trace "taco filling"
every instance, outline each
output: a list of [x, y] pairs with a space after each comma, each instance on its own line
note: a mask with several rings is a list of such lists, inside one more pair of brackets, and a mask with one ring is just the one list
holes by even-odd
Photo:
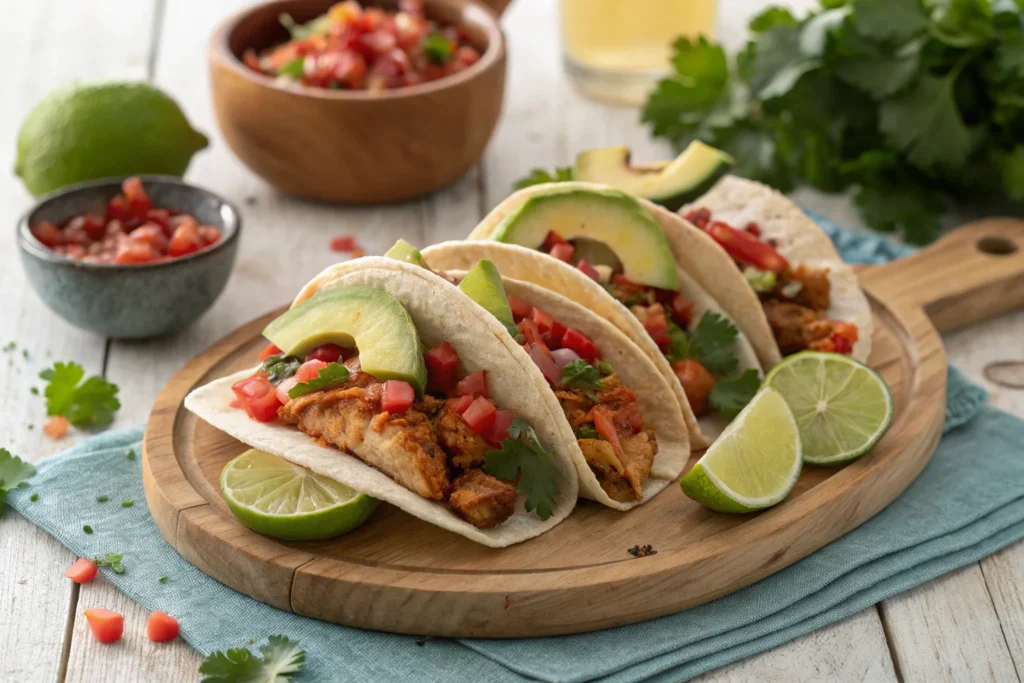
[[[510, 518], [516, 511], [517, 493], [528, 493], [527, 510], [534, 509], [543, 520], [551, 514], [551, 498], [557, 490], [550, 454], [541, 446], [530, 425], [509, 410], [499, 410], [489, 396], [486, 370], [479, 370], [460, 378], [458, 353], [447, 341], [424, 352], [425, 391], [402, 379], [381, 379], [364, 370], [360, 350], [331, 343], [322, 344], [303, 354], [289, 355], [270, 343], [260, 355], [263, 362], [255, 374], [232, 385], [236, 400], [231, 405], [246, 410], [252, 419], [292, 425], [321, 444], [354, 456], [425, 499], [444, 503], [451, 511], [474, 526], [483, 529], [496, 527]], [[521, 476], [512, 456], [531, 459], [531, 477]]]
[[[595, 264], [581, 257], [576, 245], [550, 230], [541, 249], [553, 257], [575, 266], [580, 271], [603, 286], [616, 300], [631, 311], [668, 361], [682, 386], [694, 415], [698, 417], [717, 411], [738, 412], [752, 397], [760, 383], [756, 369], [737, 374], [738, 360], [732, 348], [739, 332], [730, 321], [714, 311], [707, 311], [695, 321], [695, 305], [682, 292], [655, 287], [630, 280], [622, 272], [614, 257], [602, 259], [611, 262]], [[600, 257], [603, 250], [597, 252], [589, 242], [586, 248]]]
[[851, 322], [831, 320], [827, 314], [830, 304], [830, 285], [827, 268], [814, 268], [803, 265], [793, 266], [776, 250], [772, 240], [763, 238], [759, 226], [752, 222], [740, 230], [722, 221], [712, 220], [712, 214], [707, 208], [697, 208], [686, 213], [685, 218], [712, 237], [732, 258], [757, 293], [781, 353], [789, 355], [805, 350], [810, 350], [850, 354], [858, 338], [858, 327]]

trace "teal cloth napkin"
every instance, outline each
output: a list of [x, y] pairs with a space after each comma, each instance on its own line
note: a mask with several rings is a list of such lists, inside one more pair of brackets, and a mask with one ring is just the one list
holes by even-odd
[[[139, 460], [125, 457], [130, 448], [140, 453], [142, 426], [98, 435], [40, 463], [30, 486], [13, 492], [7, 499], [16, 510], [82, 556], [122, 553], [125, 574], [102, 569], [108, 580], [147, 609], [161, 609], [180, 618], [182, 636], [201, 653], [263, 641], [269, 635], [282, 633], [300, 641], [308, 655], [300, 681], [549, 681], [553, 683], [679, 681], [773, 647], [851, 615], [879, 601], [985, 556], [1024, 537], [1024, 422], [985, 405], [986, 393], [952, 369], [949, 375], [945, 435], [927, 468], [905, 493], [872, 520], [810, 556], [752, 586], [705, 605], [657, 620], [587, 634], [525, 640], [459, 640], [420, 638], [361, 630], [316, 621], [263, 605], [214, 581], [184, 561], [160, 536], [144, 503]], [[902, 255], [906, 250], [872, 237], [843, 232], [822, 221], [850, 260], [879, 262]], [[110, 503], [96, 503], [98, 494], [110, 495]], [[128, 509], [119, 504], [126, 498], [138, 501]], [[95, 533], [84, 534], [83, 524], [90, 524]]]

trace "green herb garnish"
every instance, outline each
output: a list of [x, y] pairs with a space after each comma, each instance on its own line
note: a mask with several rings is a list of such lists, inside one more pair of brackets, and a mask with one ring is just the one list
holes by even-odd
[[670, 345], [667, 357], [672, 362], [688, 359], [697, 360], [711, 373], [717, 377], [730, 375], [737, 367], [739, 362], [732, 349], [739, 332], [733, 323], [717, 312], [708, 311], [701, 318], [696, 328], [689, 335], [673, 322], [668, 321]]
[[599, 435], [595, 429], [589, 425], [583, 424], [574, 429], [574, 433], [578, 439], [595, 439], [599, 438]]
[[107, 566], [111, 567], [114, 572], [118, 574], [123, 574], [125, 570], [122, 562], [123, 556], [120, 554], [108, 553], [103, 557], [97, 557], [93, 560], [98, 567], [103, 567]]
[[39, 494], [37, 493], [33, 493], [30, 497], [30, 501], [33, 502], [37, 502], [39, 499]]
[[254, 657], [248, 649], [242, 648], [229, 649], [225, 652], [217, 651], [210, 654], [199, 668], [199, 673], [203, 674], [202, 683], [287, 683], [292, 680], [292, 676], [302, 670], [305, 660], [305, 652], [299, 648], [298, 643], [280, 635], [276, 635], [268, 637], [268, 644], [259, 646], [260, 657]]
[[709, 404], [719, 411], [728, 414], [738, 413], [754, 396], [760, 388], [761, 380], [756, 369], [748, 369], [735, 378], [716, 380], [713, 388], [708, 397]]
[[93, 376], [83, 381], [85, 373], [81, 365], [73, 362], [68, 363], [56, 362], [54, 367], [41, 372], [39, 376], [48, 382], [45, 391], [48, 416], [62, 415], [77, 427], [108, 426], [113, 420], [113, 415], [121, 407], [117, 397], [118, 387], [99, 376]]
[[302, 57], [298, 57], [285, 63], [279, 67], [277, 74], [280, 76], [286, 76], [297, 80], [303, 76], [305, 71], [304, 69], [305, 59]]
[[434, 33], [427, 36], [423, 39], [422, 45], [424, 53], [429, 61], [434, 64], [441, 65], [447, 63], [453, 55], [456, 47], [454, 42], [442, 34], [438, 33]]
[[134, 460], [136, 457], [136, 453], [133, 449], [129, 449], [125, 457], [129, 460]]
[[110, 498], [106, 495], [100, 495], [96, 497], [96, 501], [99, 503], [107, 502]]
[[598, 361], [598, 368], [603, 375], [611, 375], [615, 372], [614, 368], [611, 364], [606, 361]]
[[39, 389], [34, 386], [30, 388], [30, 393], [33, 395], [39, 395]]
[[349, 378], [350, 374], [347, 368], [341, 363], [333, 362], [320, 369], [318, 376], [307, 381], [297, 383], [288, 392], [289, 397], [293, 399], [311, 392], [326, 389], [346, 382]]
[[134, 506], [136, 500], [132, 499], [128, 500], [122, 501], [121, 506], [123, 508], [130, 508]]
[[601, 374], [599, 369], [583, 360], [579, 359], [567, 363], [562, 369], [561, 386], [568, 388], [577, 388], [590, 398], [593, 402], [597, 402], [597, 397], [594, 392], [603, 390], [605, 388], [601, 380]]
[[3, 511], [3, 504], [7, 493], [23, 486], [27, 486], [27, 481], [36, 473], [34, 466], [13, 455], [6, 449], [0, 447], [0, 515]]
[[93, 528], [89, 525], [84, 525], [83, 528], [84, 533], [88, 534], [89, 535], [93, 534]]
[[555, 468], [552, 457], [539, 441], [536, 432], [524, 419], [516, 417], [511, 423], [508, 429], [509, 438], [501, 440], [501, 450], [490, 450], [485, 454], [483, 470], [499, 479], [511, 482], [519, 473], [520, 477], [516, 493], [526, 494], [525, 508], [528, 512], [534, 510], [542, 520], [546, 520], [553, 512], [554, 498], [558, 491]]
[[573, 171], [572, 167], [563, 167], [561, 168], [556, 168], [554, 174], [548, 173], [545, 169], [536, 168], [532, 169], [528, 175], [514, 182], [513, 187], [516, 190], [535, 185], [554, 182], [565, 182], [573, 180]]
[[162, 584], [166, 584], [168, 580], [168, 576], [162, 576], [158, 578], [158, 582]]
[[277, 386], [284, 380], [293, 376], [301, 365], [303, 361], [296, 357], [283, 354], [279, 354], [268, 357], [264, 360], [260, 367], [260, 372], [266, 374], [268, 380], [273, 386]]
[[744, 277], [750, 286], [757, 292], [771, 292], [775, 287], [777, 283], [777, 274], [773, 271], [764, 271], [752, 266], [747, 266], [743, 272]]

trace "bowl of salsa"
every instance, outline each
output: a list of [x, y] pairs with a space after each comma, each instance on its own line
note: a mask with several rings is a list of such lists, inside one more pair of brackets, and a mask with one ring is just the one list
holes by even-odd
[[17, 224], [17, 240], [23, 267], [36, 292], [54, 312], [76, 326], [104, 336], [121, 339], [144, 339], [171, 333], [186, 327], [208, 309], [225, 287], [236, 257], [241, 220], [238, 210], [229, 202], [211, 192], [170, 176], [144, 176], [86, 182], [64, 188], [41, 199]]
[[396, 201], [422, 195], [455, 182], [479, 162], [496, 125], [502, 106], [506, 60], [504, 42], [496, 14], [476, 0], [276, 0], [251, 7], [225, 21], [211, 36], [209, 55], [214, 110], [225, 140], [244, 164], [271, 184], [288, 193], [329, 202], [362, 204]]

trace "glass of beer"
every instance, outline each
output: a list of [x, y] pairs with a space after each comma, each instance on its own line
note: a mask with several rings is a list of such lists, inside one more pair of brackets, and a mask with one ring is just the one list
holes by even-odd
[[694, 37], [700, 35], [714, 38], [716, 15], [716, 0], [559, 0], [563, 57], [566, 69], [574, 83], [588, 96], [617, 103], [634, 105], [641, 104], [657, 81], [670, 71], [671, 43], [679, 36]]

